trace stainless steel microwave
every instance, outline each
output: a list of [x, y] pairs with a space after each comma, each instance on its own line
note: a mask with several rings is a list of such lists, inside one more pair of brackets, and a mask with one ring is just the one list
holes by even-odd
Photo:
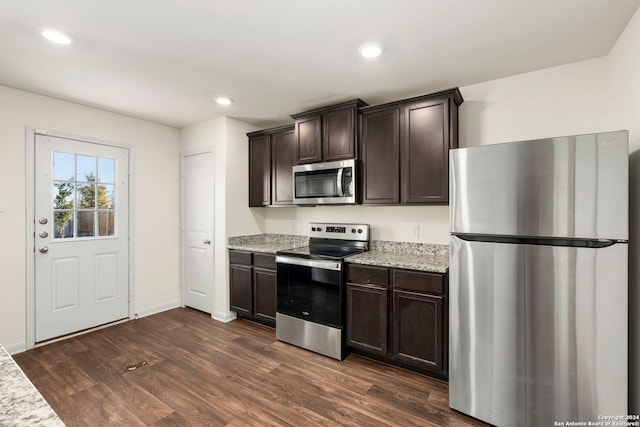
[[344, 160], [331, 162], [293, 166], [293, 182], [294, 194], [293, 203], [300, 205], [343, 204], [356, 204], [356, 183], [355, 160]]

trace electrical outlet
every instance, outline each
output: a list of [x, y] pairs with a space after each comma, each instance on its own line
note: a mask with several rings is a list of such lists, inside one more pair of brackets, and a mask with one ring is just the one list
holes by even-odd
[[419, 238], [419, 228], [420, 228], [418, 224], [411, 224], [409, 227], [409, 237], [411, 238], [415, 238], [415, 239]]
[[297, 230], [296, 221], [291, 221], [289, 225], [289, 231], [291, 235], [295, 235]]

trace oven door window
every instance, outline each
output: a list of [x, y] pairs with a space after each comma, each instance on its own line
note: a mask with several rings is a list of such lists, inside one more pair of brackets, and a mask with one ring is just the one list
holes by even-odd
[[337, 271], [306, 267], [281, 263], [277, 263], [277, 312], [316, 323], [338, 328], [342, 327], [342, 314], [341, 303], [342, 299], [341, 284], [341, 272]]

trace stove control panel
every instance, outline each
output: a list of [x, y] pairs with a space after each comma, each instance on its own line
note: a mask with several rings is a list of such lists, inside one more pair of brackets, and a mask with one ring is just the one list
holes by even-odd
[[369, 241], [369, 224], [343, 224], [321, 223], [310, 223], [309, 237], [314, 238], [323, 238], [360, 241]]

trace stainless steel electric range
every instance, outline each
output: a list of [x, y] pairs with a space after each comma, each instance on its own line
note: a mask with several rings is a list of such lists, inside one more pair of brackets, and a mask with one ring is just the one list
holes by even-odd
[[277, 339], [340, 360], [345, 357], [345, 288], [343, 259], [350, 255], [369, 250], [369, 225], [361, 224], [345, 224], [309, 223], [309, 247], [280, 251], [276, 254], [277, 272], [277, 298], [276, 331]]

